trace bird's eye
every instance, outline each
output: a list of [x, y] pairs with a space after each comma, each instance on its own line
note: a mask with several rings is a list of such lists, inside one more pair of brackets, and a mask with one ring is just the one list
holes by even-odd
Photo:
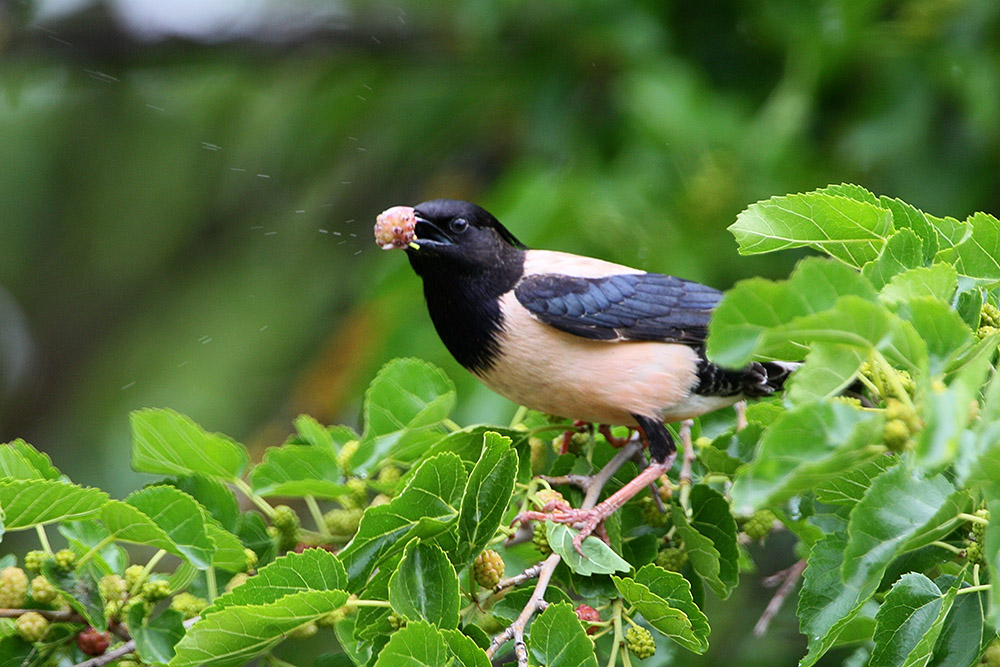
[[467, 220], [463, 218], [456, 218], [451, 221], [449, 226], [451, 231], [457, 233], [462, 233], [466, 231], [469, 225]]

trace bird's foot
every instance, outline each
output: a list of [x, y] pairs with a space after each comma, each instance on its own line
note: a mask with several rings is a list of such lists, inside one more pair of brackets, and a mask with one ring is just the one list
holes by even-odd
[[533, 521], [544, 521], [549, 520], [575, 528], [578, 532], [573, 539], [573, 546], [578, 553], [585, 558], [582, 549], [583, 541], [590, 535], [595, 533], [607, 543], [607, 536], [603, 529], [602, 522], [618, 508], [606, 508], [606, 502], [589, 509], [583, 509], [573, 508], [564, 503], [560, 506], [550, 502], [540, 511], [529, 511], [523, 512], [516, 517], [511, 525]]
[[633, 433], [631, 428], [625, 437], [617, 437], [612, 434], [610, 425], [602, 424], [599, 427], [599, 433], [604, 436], [606, 440], [612, 447], [621, 448], [631, 440]]
[[583, 432], [588, 428], [590, 428], [590, 424], [582, 420], [574, 420], [573, 426], [574, 427], [563, 432], [560, 454], [565, 454], [570, 451], [572, 438], [575, 434]]

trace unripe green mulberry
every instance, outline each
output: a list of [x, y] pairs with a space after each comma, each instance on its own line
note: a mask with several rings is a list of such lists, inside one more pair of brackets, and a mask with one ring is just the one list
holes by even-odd
[[75, 568], [77, 560], [77, 555], [72, 549], [62, 549], [54, 554], [55, 567], [65, 572], [69, 572]]
[[1000, 327], [1000, 308], [986, 301], [982, 306], [980, 318], [980, 326], [985, 326]]
[[[116, 574], [110, 574], [102, 577], [98, 584], [98, 589], [102, 599], [106, 602], [116, 601], [120, 602], [126, 597], [129, 587], [125, 579]], [[140, 566], [132, 566], [139, 568], [140, 573], [145, 570]], [[136, 573], [133, 572], [132, 578], [135, 579]]]
[[[977, 521], [970, 522], [970, 531], [977, 542], [982, 543], [984, 538], [987, 525]], [[990, 517], [989, 511], [983, 507], [975, 512], [976, 516], [988, 521]]]
[[237, 573], [228, 582], [225, 587], [225, 591], [229, 592], [246, 582], [250, 576], [246, 573]]
[[975, 563], [984, 564], [984, 552], [979, 542], [970, 542], [965, 550], [965, 558], [971, 563]]
[[123, 602], [121, 609], [121, 616], [124, 620], [128, 618], [132, 609], [138, 606], [142, 611], [142, 615], [145, 617], [151, 611], [151, 605], [148, 600], [141, 596], [134, 596]]
[[680, 572], [688, 561], [688, 556], [684, 547], [674, 546], [669, 546], [660, 550], [656, 559], [656, 564], [661, 567], [669, 571]]
[[899, 452], [904, 450], [910, 439], [910, 429], [906, 422], [901, 419], [892, 419], [885, 422], [883, 433], [883, 443], [890, 451]]
[[641, 499], [640, 503], [644, 519], [647, 524], [654, 527], [662, 527], [668, 525], [671, 520], [672, 505], [668, 504], [664, 505], [665, 512], [661, 512], [654, 498], [647, 496]]
[[23, 569], [13, 566], [0, 570], [0, 608], [22, 608], [26, 601], [29, 583], [27, 575]]
[[127, 591], [136, 591], [138, 587], [146, 578], [146, 572], [144, 567], [140, 565], [133, 565], [126, 568], [124, 575], [124, 579]]
[[388, 621], [392, 630], [394, 631], [398, 630], [406, 625], [406, 620], [394, 612], [391, 612], [388, 617]]
[[535, 495], [541, 508], [548, 506], [568, 505], [565, 499], [560, 492], [552, 489], [540, 489]]
[[771, 531], [776, 518], [775, 514], [771, 510], [765, 509], [757, 511], [746, 520], [743, 529], [747, 536], [755, 540], [760, 540], [766, 537]]
[[300, 525], [300, 520], [296, 512], [290, 507], [286, 505], [279, 505], [274, 508], [274, 513], [271, 519], [273, 526], [278, 530], [279, 548], [284, 551], [294, 548], [298, 541], [298, 537]]
[[503, 576], [505, 569], [505, 564], [501, 556], [495, 550], [485, 550], [478, 555], [473, 564], [474, 575], [477, 583], [484, 588], [491, 589], [498, 584]]
[[351, 471], [351, 459], [357, 451], [360, 443], [356, 440], [350, 440], [342, 446], [336, 457], [337, 464], [343, 471]]
[[645, 659], [654, 655], [656, 650], [655, 642], [651, 634], [647, 629], [641, 627], [631, 626], [625, 632], [626, 647], [639, 659]]
[[537, 522], [534, 527], [534, 531], [532, 540], [535, 547], [543, 556], [547, 556], [551, 554], [552, 550], [547, 537], [547, 528], [545, 522]]
[[395, 466], [389, 465], [381, 469], [378, 474], [377, 480], [379, 484], [388, 485], [393, 485], [397, 483], [401, 476], [401, 472], [399, 468]]
[[51, 559], [52, 555], [42, 550], [32, 550], [27, 553], [24, 558], [24, 569], [31, 574], [36, 574], [40, 573], [45, 562]]
[[333, 509], [326, 513], [323, 518], [327, 529], [332, 535], [347, 536], [351, 536], [355, 534], [358, 528], [364, 512], [363, 508], [353, 508], [349, 509]]
[[47, 632], [49, 625], [49, 621], [43, 616], [37, 612], [29, 611], [18, 617], [15, 623], [15, 627], [17, 632], [24, 641], [31, 643], [39, 641], [44, 637]]
[[47, 604], [54, 602], [58, 598], [59, 593], [55, 586], [44, 576], [39, 575], [32, 579], [31, 584], [31, 598], [38, 603]]
[[141, 596], [152, 603], [165, 599], [170, 596], [171, 592], [169, 582], [165, 580], [152, 580], [144, 583], [141, 588]]
[[257, 553], [253, 550], [249, 548], [245, 548], [244, 552], [246, 560], [246, 570], [251, 571], [255, 569], [258, 563], [258, 557]]
[[545, 448], [545, 441], [535, 436], [529, 437], [530, 464], [532, 473], [537, 474], [541, 472], [547, 460]]
[[287, 637], [294, 639], [306, 639], [317, 634], [318, 630], [318, 626], [315, 622], [311, 622], [298, 627], [288, 632]]
[[193, 618], [199, 615], [209, 605], [208, 601], [203, 598], [198, 597], [188, 592], [183, 592], [175, 595], [170, 604], [170, 608], [183, 614], [186, 619]]

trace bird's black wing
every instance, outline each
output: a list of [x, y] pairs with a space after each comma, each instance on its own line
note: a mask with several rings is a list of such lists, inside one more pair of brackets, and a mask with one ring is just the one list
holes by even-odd
[[697, 346], [704, 343], [711, 312], [721, 298], [721, 292], [701, 284], [661, 274], [641, 273], [588, 278], [557, 274], [539, 274], [527, 276], [515, 288], [516, 299], [539, 320], [558, 329], [581, 337], [600, 340], [633, 340], [677, 342]]

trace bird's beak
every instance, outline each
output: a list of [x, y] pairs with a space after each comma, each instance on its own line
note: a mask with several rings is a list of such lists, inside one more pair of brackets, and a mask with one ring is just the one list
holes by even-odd
[[414, 241], [417, 245], [422, 247], [426, 245], [431, 247], [435, 246], [450, 245], [453, 243], [452, 239], [439, 227], [416, 212], [415, 217], [416, 223], [414, 229]]

